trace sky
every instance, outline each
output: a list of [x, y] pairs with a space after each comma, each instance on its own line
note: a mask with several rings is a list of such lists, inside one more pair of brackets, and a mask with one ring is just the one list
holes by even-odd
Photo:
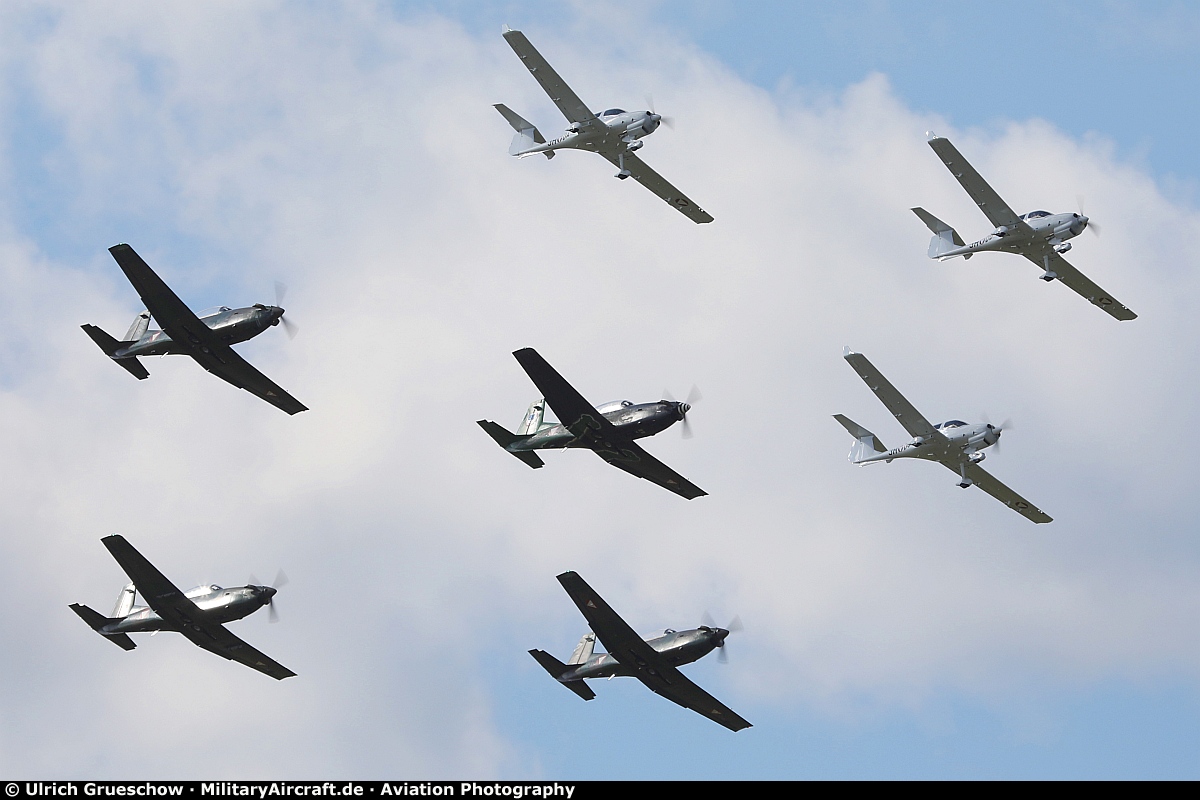
[[[0, 619], [0, 771], [33, 778], [1200, 778], [1200, 547], [1190, 425], [1197, 393], [1197, 161], [1192, 140], [1200, 11], [1185, 3], [963, 4], [959, 3], [338, 2], [49, 2], [0, 5], [0, 441], [0, 575], [11, 599]], [[90, 322], [119, 337], [142, 307], [105, 249], [129, 242], [193, 309], [271, 301], [281, 280], [298, 338], [273, 329], [237, 349], [312, 410], [292, 418], [178, 357], [146, 360], [152, 378], [138, 382], [107, 360], [78, 326]], [[536, 391], [510, 353], [533, 346], [589, 399], [651, 401], [701, 388], [688, 441], [674, 427], [643, 444], [710, 495], [688, 502], [580, 452], [550, 453], [536, 473], [500, 450], [474, 420], [515, 427]], [[575, 569], [639, 632], [742, 618], [724, 666], [710, 656], [683, 671], [755, 725], [735, 734], [624, 679], [597, 683], [590, 703], [558, 686], [525, 652], [540, 647], [565, 660], [586, 626], [554, 576]], [[79, 601], [107, 613], [126, 579], [98, 539], [119, 532], [182, 588], [288, 573], [275, 626], [260, 611], [229, 629], [299, 674], [279, 683], [164, 632], [125, 653], [91, 632], [66, 606]], [[1087, 211], [1104, 234], [1079, 238], [1069, 260], [1140, 316], [1120, 324], [1017, 258], [995, 254], [937, 264], [924, 257], [929, 233], [908, 209], [922, 205], [974, 241], [991, 228], [924, 142], [929, 129], [950, 138], [1015, 210]], [[520, 30], [594, 108], [655, 106], [678, 123], [649, 137], [640, 155], [716, 218], [699, 227], [592, 155], [509, 159], [510, 129], [490, 105], [502, 101], [553, 136], [566, 124], [499, 35], [504, 23]], [[894, 447], [908, 438], [840, 356], [845, 345], [864, 353], [929, 419], [1014, 420], [986, 468], [1056, 519], [1038, 527], [931, 463], [854, 468], [845, 459], [852, 441], [830, 415], [845, 413]]]

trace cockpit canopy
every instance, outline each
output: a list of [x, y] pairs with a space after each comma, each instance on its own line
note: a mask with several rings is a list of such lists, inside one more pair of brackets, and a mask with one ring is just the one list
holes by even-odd
[[623, 109], [616, 108], [612, 108], [604, 111], [598, 116], [603, 117], [607, 117], [614, 116], [626, 113]]
[[197, 597], [222, 591], [222, 587], [214, 584], [207, 585], [200, 585], [184, 593], [186, 597]]
[[648, 640], [676, 634], [676, 630], [669, 628], [657, 629], [642, 636], [644, 640]]
[[597, 407], [597, 410], [602, 414], [623, 410], [621, 409], [632, 407], [634, 403], [628, 400], [622, 400], [618, 401], [611, 401]]
[[1020, 216], [1020, 219], [1024, 220], [1033, 219], [1051, 216], [1050, 212], [1042, 210], [1036, 210]]
[[935, 426], [939, 430], [964, 427], [968, 424], [966, 422], [958, 420], [950, 420]]
[[204, 310], [197, 314], [198, 318], [204, 318], [232, 310], [230, 307], [222, 305], [217, 307], [211, 307]]

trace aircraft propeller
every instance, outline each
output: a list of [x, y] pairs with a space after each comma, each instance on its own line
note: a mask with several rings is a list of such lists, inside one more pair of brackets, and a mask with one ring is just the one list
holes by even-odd
[[647, 93], [645, 97], [647, 108], [651, 114], [673, 131], [675, 127], [675, 117], [658, 115], [654, 108], [654, 103], [652, 95]]
[[[721, 629], [717, 627], [710, 613], [707, 610], [703, 612], [701, 622], [701, 629], [712, 631]], [[740, 617], [736, 614], [724, 629], [727, 633], [727, 635], [742, 631], [743, 627]], [[724, 664], [728, 664], [728, 653], [725, 649], [726, 637], [717, 645], [718, 651], [718, 662]]]
[[[1088, 221], [1085, 227], [1093, 233], [1097, 237], [1099, 237], [1101, 232], [1100, 227], [1098, 226], [1088, 218]], [[1087, 218], [1087, 216], [1084, 212], [1084, 199], [1082, 195], [1077, 195], [1077, 201], [1080, 216]]]
[[1012, 418], [1007, 418], [998, 426], [992, 426], [987, 414], [983, 412], [980, 416], [983, 422], [994, 430], [997, 435], [997, 439], [992, 449], [998, 455], [1001, 451], [1000, 444], [1002, 431], [1014, 429]]
[[[290, 340], [294, 340], [298, 332], [298, 326], [284, 315], [279, 318]], [[282, 302], [287, 292], [287, 285], [279, 281], [275, 281], [275, 285], [276, 307], [282, 308]]]
[[[693, 435], [687, 416], [688, 413], [692, 407], [704, 398], [696, 385], [693, 385], [690, 390], [686, 401], [678, 404], [681, 422], [682, 438], [687, 439], [691, 439]], [[675, 403], [674, 397], [669, 390], [664, 389], [663, 394], [663, 398], [668, 402]]]
[[[274, 605], [274, 597], [277, 590], [284, 587], [288, 582], [288, 578], [281, 568], [277, 574], [272, 584], [268, 588], [273, 590], [267, 601], [269, 623], [276, 623], [280, 620], [277, 610]], [[249, 577], [248, 585], [253, 586], [262, 586], [252, 573]]]

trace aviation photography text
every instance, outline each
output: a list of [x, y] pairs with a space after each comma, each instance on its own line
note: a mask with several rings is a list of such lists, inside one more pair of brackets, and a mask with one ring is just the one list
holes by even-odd
[[294, 781], [250, 782], [219, 781], [213, 782], [189, 781], [92, 782], [72, 781], [52, 782], [7, 782], [4, 795], [8, 798], [31, 797], [242, 797], [264, 799], [270, 797], [439, 797], [492, 798], [564, 798], [574, 800], [578, 784], [554, 782], [452, 781], [390, 782], [314, 782]]

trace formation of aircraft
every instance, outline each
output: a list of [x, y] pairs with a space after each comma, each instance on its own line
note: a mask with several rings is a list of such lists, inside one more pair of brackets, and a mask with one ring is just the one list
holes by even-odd
[[844, 358], [913, 438], [911, 442], [889, 450], [874, 434], [841, 414], [833, 416], [857, 440], [849, 455], [851, 462], [860, 465], [891, 461], [898, 458], [916, 458], [937, 461], [959, 475], [958, 487], [965, 488], [974, 485], [1035, 523], [1049, 523], [1052, 519], [979, 466], [986, 456], [984, 450], [999, 443], [1004, 426], [998, 427], [986, 422], [973, 424], [954, 419], [934, 426], [861, 354], [845, 348]]
[[1094, 233], [1099, 230], [1081, 213], [1051, 213], [1040, 209], [1018, 216], [983, 179], [948, 139], [928, 133], [928, 143], [995, 228], [994, 232], [968, 245], [954, 229], [920, 207], [911, 209], [933, 233], [928, 252], [929, 259], [943, 260], [959, 256], [969, 260], [975, 253], [991, 251], [1017, 253], [1027, 258], [1043, 270], [1042, 279], [1048, 282], [1056, 279], [1118, 320], [1132, 320], [1137, 316], [1066, 261], [1061, 254], [1073, 248], [1069, 240], [1090, 228]]
[[[586, 620], [592, 632], [583, 636], [568, 662], [564, 664], [545, 651], [535, 649], [528, 651], [556, 680], [585, 700], [594, 699], [596, 693], [585, 683], [586, 679], [621, 677], [634, 677], [656, 693], [685, 708], [693, 710], [735, 732], [752, 725], [679, 672], [678, 667], [695, 661], [724, 646], [731, 630], [704, 624], [693, 630], [676, 631], [668, 628], [649, 637], [640, 636], [573, 570], [556, 576]], [[608, 652], [598, 655], [592, 653], [597, 637]]]
[[[278, 680], [294, 676], [293, 672], [255, 649], [228, 631], [224, 624], [247, 616], [267, 605], [274, 614], [273, 599], [283, 577], [277, 578], [275, 587], [256, 585], [228, 588], [212, 585], [202, 585], [185, 592], [178, 589], [121, 535], [110, 535], [101, 540], [132, 581], [122, 589], [112, 614], [107, 618], [84, 604], [73, 604], [69, 607], [98, 633], [126, 651], [136, 649], [129, 633], [176, 631], [201, 648], [254, 669]], [[141, 595], [147, 606], [135, 606], [136, 595]]]
[[[541, 393], [514, 434], [491, 420], [477, 422], [503, 449], [534, 469], [545, 466], [537, 450], [587, 448], [614, 466], [690, 500], [707, 494], [634, 443], [679, 423], [688, 436], [688, 414], [699, 393], [682, 403], [671, 398], [639, 404], [624, 400], [593, 406], [532, 348], [512, 353]], [[145, 305], [121, 341], [92, 325], [81, 326], [107, 356], [140, 380], [150, 377], [141, 356], [185, 354], [217, 376], [292, 415], [308, 409], [239, 356], [231, 347], [282, 323], [291, 337], [278, 285], [276, 303], [194, 314], [129, 245], [120, 243], [109, 250]], [[528, 651], [556, 680], [586, 701], [596, 696], [585, 680], [632, 676], [657, 693], [736, 732], [751, 725], [684, 676], [677, 668], [718, 650], [722, 661], [726, 639], [739, 625], [719, 628], [707, 620], [696, 629], [639, 635], [574, 571], [557, 577], [591, 627], [565, 664], [541, 649]], [[272, 586], [251, 584], [230, 589], [207, 584], [182, 593], [119, 534], [101, 540], [130, 578], [108, 618], [80, 603], [69, 607], [93, 629], [124, 650], [136, 649], [131, 633], [177, 631], [198, 646], [280, 680], [296, 675], [230, 633], [223, 625], [266, 607], [275, 621], [274, 598], [283, 576]], [[948, 140], [929, 133], [928, 143], [996, 229], [985, 237], [967, 245], [956, 230], [920, 207], [911, 209], [933, 233], [927, 256], [940, 260], [992, 251], [1020, 254], [1041, 267], [1043, 281], [1058, 280], [1120, 321], [1137, 316], [1063, 259], [1074, 237], [1095, 226], [1083, 213], [1013, 212]], [[596, 152], [618, 167], [617, 179], [633, 178], [697, 224], [714, 219], [635, 155], [647, 136], [671, 121], [653, 111], [589, 110], [521, 32], [505, 28], [503, 37], [570, 123], [563, 136], [547, 141], [538, 128], [501, 103], [494, 106], [516, 132], [508, 153], [519, 158], [540, 154], [551, 160], [560, 149]], [[874, 434], [843, 415], [833, 416], [855, 439], [849, 459], [858, 466], [909, 457], [937, 461], [956, 474], [960, 488], [978, 487], [1036, 524], [1053, 520], [980, 467], [986, 449], [997, 446], [1006, 426], [952, 420], [936, 425], [929, 423], [863, 355], [846, 349], [844, 357], [912, 437], [907, 444], [888, 450]], [[544, 421], [547, 404], [560, 421]], [[597, 638], [608, 652], [593, 653]], [[152, 318], [162, 329], [150, 330]]]
[[[668, 400], [639, 404], [627, 400], [615, 401], [594, 407], [531, 347], [512, 353], [544, 396], [531, 404], [518, 431], [514, 434], [493, 421], [481, 420], [477, 422], [500, 446], [532, 468], [541, 468], [545, 464], [535, 451], [547, 449], [578, 448], [590, 449], [613, 466], [663, 487], [687, 499], [691, 499], [708, 494], [634, 444], [634, 440], [659, 433], [677, 422], [685, 421], [691, 403]], [[559, 420], [559, 424], [542, 421], [547, 403]]]
[[709, 223], [714, 219], [633, 153], [644, 145], [643, 139], [669, 120], [651, 110], [631, 112], [618, 108], [611, 108], [597, 114], [592, 112], [562, 79], [521, 32], [505, 28], [503, 37], [570, 123], [565, 134], [548, 142], [535, 126], [501, 103], [494, 106], [516, 132], [510, 146], [510, 155], [524, 157], [539, 154], [552, 159], [558, 149], [575, 149], [598, 153], [617, 167], [616, 178], [623, 180], [631, 177], [696, 223]]
[[[282, 307], [257, 304], [250, 307], [234, 309], [224, 307], [202, 318], [193, 313], [128, 244], [119, 244], [110, 248], [110, 252], [139, 295], [146, 309], [135, 318], [124, 339], [119, 341], [98, 327], [87, 324], [80, 326], [110, 358], [140, 380], [148, 378], [150, 373], [138, 359], [143, 356], [178, 354], [190, 356], [205, 369], [226, 381], [263, 399], [291, 415], [308, 409], [302, 404], [239, 356], [230, 345], [245, 341], [280, 323], [285, 313]], [[149, 330], [151, 316], [163, 330]]]

